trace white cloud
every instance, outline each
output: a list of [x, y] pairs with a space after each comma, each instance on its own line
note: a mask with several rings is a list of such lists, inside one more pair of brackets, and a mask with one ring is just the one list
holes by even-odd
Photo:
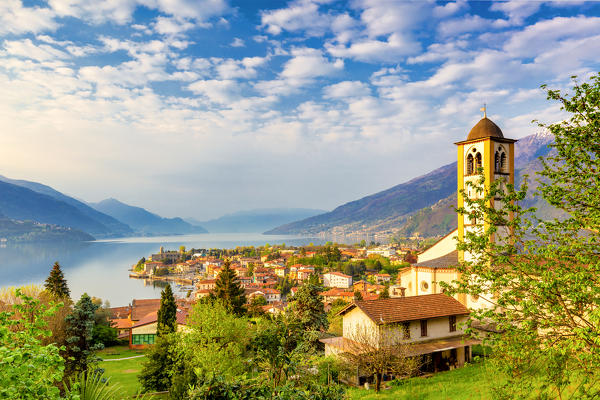
[[536, 13], [540, 8], [543, 2], [541, 1], [530, 1], [510, 0], [512, 1], [500, 2], [496, 2], [491, 5], [490, 9], [494, 11], [500, 11], [506, 14], [509, 18], [510, 23], [513, 25], [520, 25], [524, 23], [526, 18]]
[[433, 11], [433, 15], [438, 18], [444, 18], [450, 16], [467, 7], [468, 5], [466, 0], [458, 0], [453, 2], [449, 2], [443, 5], [436, 6]]
[[478, 15], [467, 15], [460, 18], [443, 21], [438, 27], [438, 31], [443, 37], [454, 36], [469, 32], [480, 31], [494, 27], [494, 20], [483, 18]]
[[215, 67], [217, 73], [222, 80], [241, 78], [248, 79], [255, 77], [257, 74], [257, 68], [265, 64], [268, 58], [263, 57], [249, 57], [241, 60], [227, 59], [219, 61]]
[[172, 18], [159, 16], [153, 24], [152, 23], [153, 27], [156, 32], [163, 35], [167, 35], [178, 36], [187, 31], [197, 26], [193, 23], [184, 19], [171, 17]]
[[62, 51], [46, 44], [36, 45], [29, 39], [23, 39], [25, 40], [9, 41], [5, 41], [3, 44], [4, 49], [2, 52], [3, 55], [8, 55], [32, 59], [40, 62], [54, 60], [59, 60], [68, 58], [68, 55]]
[[360, 81], [343, 81], [326, 87], [323, 89], [325, 98], [334, 99], [347, 99], [357, 97], [361, 97], [368, 96], [372, 93], [368, 85]]
[[240, 90], [239, 83], [233, 80], [201, 80], [190, 84], [187, 88], [191, 91], [196, 94], [202, 95], [214, 103], [227, 104], [239, 99], [239, 94]]
[[0, 34], [8, 34], [6, 33], [19, 34], [29, 32], [37, 33], [45, 31], [54, 31], [60, 25], [54, 20], [55, 14], [50, 8], [32, 7], [24, 7], [20, 0], [4, 0], [0, 2]]
[[319, 36], [324, 34], [328, 29], [331, 22], [331, 18], [328, 14], [320, 14], [318, 2], [307, 0], [296, 0], [286, 8], [261, 12], [261, 26], [265, 28], [268, 32], [274, 35], [278, 35], [284, 30], [292, 32], [303, 31], [312, 36]]
[[231, 43], [230, 46], [233, 47], [245, 47], [245, 42], [241, 38], [235, 37]]
[[386, 40], [368, 39], [362, 39], [354, 41], [348, 46], [341, 44], [327, 44], [326, 47], [329, 53], [335, 57], [352, 58], [361, 61], [370, 63], [385, 62], [399, 62], [404, 56], [413, 54], [419, 51], [420, 44], [399, 34], [391, 34]]
[[286, 62], [283, 70], [281, 74], [282, 78], [301, 79], [305, 79], [323, 76], [329, 76], [343, 70], [344, 64], [343, 60], [339, 59], [332, 62], [325, 58], [320, 50], [309, 48], [297, 48], [292, 50], [292, 54], [293, 58]]
[[82, 19], [95, 24], [100, 24], [108, 22], [112, 22], [123, 25], [131, 21], [134, 12], [139, 5], [154, 9], [181, 20], [190, 19], [195, 21], [198, 26], [209, 26], [205, 24], [210, 18], [219, 16], [228, 12], [229, 8], [225, 0], [106, 0], [102, 1], [90, 0], [48, 0], [49, 4], [56, 14], [60, 16], [69, 16]]

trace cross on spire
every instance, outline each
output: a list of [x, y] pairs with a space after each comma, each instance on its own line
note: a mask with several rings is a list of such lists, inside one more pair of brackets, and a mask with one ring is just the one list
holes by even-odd
[[484, 103], [484, 106], [479, 110], [482, 111], [484, 114], [484, 116], [482, 117], [487, 118], [487, 110], [486, 103]]

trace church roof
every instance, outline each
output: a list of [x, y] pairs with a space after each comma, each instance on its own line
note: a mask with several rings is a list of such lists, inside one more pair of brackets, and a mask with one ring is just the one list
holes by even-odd
[[472, 128], [468, 135], [467, 139], [468, 141], [490, 137], [500, 138], [504, 138], [503, 134], [500, 128], [496, 124], [486, 117], [484, 117]]
[[454, 251], [440, 257], [426, 261], [420, 262], [414, 265], [420, 267], [420, 266], [432, 268], [443, 268], [456, 267], [458, 263], [458, 251], [454, 250]]

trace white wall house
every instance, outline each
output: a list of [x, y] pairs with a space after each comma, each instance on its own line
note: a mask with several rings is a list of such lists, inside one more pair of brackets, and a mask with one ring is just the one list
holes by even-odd
[[338, 272], [328, 272], [323, 275], [323, 282], [324, 286], [329, 287], [348, 288], [352, 286], [352, 276], [348, 275]]

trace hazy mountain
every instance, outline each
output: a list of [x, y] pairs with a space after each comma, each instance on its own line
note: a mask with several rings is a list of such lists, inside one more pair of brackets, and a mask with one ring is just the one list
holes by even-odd
[[[25, 188], [40, 194], [45, 195], [67, 204], [79, 210], [81, 214], [100, 224], [89, 224], [85, 222], [81, 225], [76, 226], [72, 225], [65, 225], [76, 227], [94, 235], [101, 236], [121, 236], [128, 235], [133, 233], [132, 229], [127, 225], [110, 216], [96, 210], [83, 202], [68, 196], [48, 186], [35, 182], [11, 179], [0, 175], [0, 181]], [[49, 221], [30, 217], [24, 219], [30, 219], [42, 222], [53, 223], [63, 225], [59, 222]]]
[[0, 181], [0, 212], [9, 219], [18, 220], [26, 220], [72, 228], [80, 230], [96, 236], [108, 236], [114, 233], [109, 228], [72, 205], [66, 203], [48, 195], [36, 192], [27, 188], [2, 181]]
[[162, 235], [177, 234], [204, 233], [208, 232], [201, 226], [193, 225], [180, 218], [163, 218], [142, 208], [129, 205], [112, 198], [96, 203], [89, 203], [92, 207], [99, 211], [126, 223], [138, 233], [144, 235]]
[[0, 216], [0, 240], [5, 240], [11, 242], [50, 242], [63, 241], [67, 242], [76, 241], [90, 241], [95, 239], [92, 236], [79, 230], [48, 224], [43, 224], [31, 221], [18, 221]]
[[199, 222], [192, 218], [185, 219], [191, 223], [196, 223], [202, 226], [212, 233], [247, 233], [262, 232], [287, 223], [301, 219], [307, 218], [318, 214], [322, 214], [326, 210], [294, 208], [290, 209], [280, 208], [275, 208], [271, 209], [260, 209], [241, 211], [225, 215], [212, 220]]
[[[323, 233], [350, 234], [354, 232], [375, 233], [387, 233], [408, 236], [418, 233], [423, 236], [436, 236], [444, 234], [457, 227], [457, 220], [454, 209], [456, 205], [457, 164], [454, 162], [421, 176], [383, 191], [343, 205], [330, 212], [280, 226], [265, 233], [270, 234], [310, 234]], [[531, 176], [541, 169], [541, 163], [536, 159], [550, 152], [548, 146], [552, 140], [552, 135], [543, 132], [520, 139], [515, 147], [515, 166], [517, 183], [526, 172]], [[557, 211], [546, 205], [543, 200], [529, 195], [528, 204], [539, 208], [539, 215], [544, 216], [556, 215]]]

